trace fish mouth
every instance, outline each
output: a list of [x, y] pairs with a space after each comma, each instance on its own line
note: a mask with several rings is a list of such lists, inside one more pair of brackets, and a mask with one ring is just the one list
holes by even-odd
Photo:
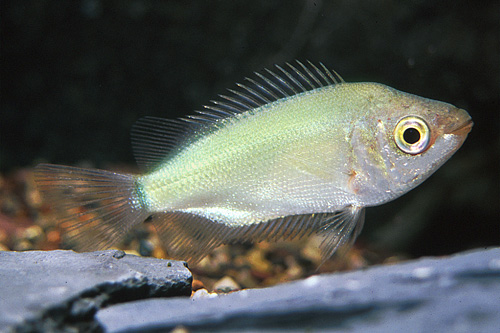
[[444, 130], [444, 134], [450, 134], [460, 136], [465, 136], [472, 130], [473, 122], [469, 114], [465, 110], [456, 108], [453, 112], [451, 116], [448, 121], [449, 121], [448, 126]]
[[471, 130], [473, 126], [473, 122], [472, 119], [469, 118], [467, 121], [456, 127], [449, 132], [449, 134], [451, 134], [461, 136], [467, 135]]

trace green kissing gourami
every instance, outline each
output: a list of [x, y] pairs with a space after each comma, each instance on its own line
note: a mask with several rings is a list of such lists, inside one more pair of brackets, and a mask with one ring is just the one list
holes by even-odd
[[134, 152], [145, 173], [141, 175], [120, 174], [107, 171], [45, 164], [36, 167], [37, 184], [54, 208], [61, 223], [80, 250], [91, 250], [107, 247], [118, 241], [132, 227], [151, 217], [170, 256], [197, 262], [212, 249], [224, 243], [298, 238], [315, 233], [323, 238], [321, 249], [325, 260], [341, 246], [353, 242], [363, 226], [365, 207], [379, 205], [397, 198], [423, 182], [458, 150], [472, 127], [472, 121], [467, 112], [452, 105], [416, 96], [377, 83], [348, 83], [322, 65], [305, 64], [297, 61], [297, 65], [287, 64], [287, 68], [276, 66], [276, 72], [256, 73], [257, 79], [248, 79], [228, 96], [224, 95], [203, 111], [184, 119], [171, 120], [149, 117], [139, 120], [132, 130]]

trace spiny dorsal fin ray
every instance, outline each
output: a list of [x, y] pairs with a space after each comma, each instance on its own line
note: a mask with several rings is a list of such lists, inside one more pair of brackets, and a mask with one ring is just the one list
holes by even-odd
[[311, 90], [344, 82], [336, 72], [328, 70], [322, 63], [317, 66], [309, 61], [305, 64], [297, 60], [295, 66], [287, 62], [288, 70], [276, 64], [277, 72], [266, 69], [261, 73], [255, 73], [257, 79], [245, 78], [245, 84], [237, 83], [237, 89], [228, 89], [231, 95], [219, 95], [221, 100], [211, 101], [211, 105], [205, 106], [205, 110], [196, 112], [196, 114], [175, 120], [170, 120], [154, 117], [141, 118], [134, 126], [132, 130], [132, 142], [134, 154], [139, 165], [146, 171], [150, 171], [208, 132], [218, 129], [223, 119], [255, 109], [267, 104]]
[[209, 252], [220, 245], [245, 241], [258, 242], [266, 240], [271, 241], [300, 239], [315, 232], [325, 239], [320, 247], [323, 257], [323, 261], [329, 258], [340, 246], [352, 243], [362, 227], [363, 221], [363, 209], [353, 209], [349, 207], [339, 213], [326, 213], [288, 216], [276, 219], [270, 221], [235, 227], [224, 223], [218, 223], [197, 215], [182, 212], [160, 213], [153, 216], [153, 222], [157, 228], [158, 234], [171, 257], [187, 260], [193, 263], [197, 262]]

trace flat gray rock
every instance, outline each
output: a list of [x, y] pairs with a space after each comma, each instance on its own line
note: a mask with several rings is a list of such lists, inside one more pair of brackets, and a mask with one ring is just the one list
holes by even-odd
[[94, 314], [100, 307], [122, 302], [147, 298], [191, 295], [192, 275], [183, 262], [126, 255], [123, 251], [104, 251], [85, 253], [57, 250], [57, 251], [0, 252], [0, 330], [23, 331], [55, 331], [73, 328], [84, 330], [98, 329], [94, 320]]
[[316, 276], [300, 281], [263, 289], [246, 290], [210, 298], [191, 299], [183, 298], [145, 300], [116, 305], [98, 311], [96, 317], [106, 332], [162, 332], [181, 325], [192, 331], [258, 331], [276, 329], [295, 331], [315, 330], [322, 331], [377, 332], [489, 332], [498, 331], [500, 324], [500, 248], [465, 253], [443, 258], [426, 258], [403, 264], [380, 266], [354, 272]]

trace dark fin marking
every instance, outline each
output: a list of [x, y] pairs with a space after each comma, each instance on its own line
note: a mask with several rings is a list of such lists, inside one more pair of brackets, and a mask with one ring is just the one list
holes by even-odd
[[235, 227], [222, 223], [215, 222], [200, 216], [182, 212], [170, 212], [154, 214], [153, 220], [159, 236], [169, 255], [177, 259], [187, 260], [191, 263], [196, 263], [218, 246], [225, 244], [235, 243], [244, 241], [257, 242], [266, 240], [271, 241], [300, 239], [305, 236], [309, 236], [315, 232], [325, 237], [322, 247], [324, 260], [331, 256], [339, 246], [346, 243], [358, 218], [362, 210], [357, 211], [351, 219], [346, 219], [351, 215], [351, 207], [338, 213], [329, 213], [298, 215], [288, 216], [270, 221]]
[[147, 212], [140, 208], [135, 189], [135, 179], [134, 175], [121, 174], [108, 171], [47, 164], [40, 164], [35, 169], [35, 181], [45, 200], [52, 208], [61, 227], [65, 230], [71, 244], [76, 249], [82, 251], [89, 251], [108, 248], [119, 241], [132, 226], [142, 223], [148, 216]]
[[204, 106], [205, 110], [196, 112], [196, 114], [175, 120], [169, 120], [153, 117], [142, 118], [135, 124], [132, 130], [132, 141], [134, 154], [139, 165], [146, 171], [151, 171], [162, 163], [205, 134], [215, 130], [222, 125], [222, 120], [250, 111], [261, 106], [311, 90], [344, 82], [336, 72], [328, 70], [322, 63], [317, 66], [309, 61], [305, 64], [297, 60], [295, 66], [287, 62], [288, 70], [276, 64], [277, 72], [266, 69], [261, 73], [255, 73], [257, 79], [245, 78], [245, 84], [237, 83], [237, 89], [227, 89], [232, 95], [219, 95], [221, 100], [211, 101], [211, 105]]
[[317, 230], [317, 234], [323, 238], [320, 248], [322, 255], [322, 264], [335, 253], [339, 248], [343, 248], [346, 250], [351, 247], [357, 237], [363, 228], [365, 216], [365, 209], [362, 207], [354, 206], [350, 206], [339, 212], [330, 218], [324, 221], [321, 227]]

